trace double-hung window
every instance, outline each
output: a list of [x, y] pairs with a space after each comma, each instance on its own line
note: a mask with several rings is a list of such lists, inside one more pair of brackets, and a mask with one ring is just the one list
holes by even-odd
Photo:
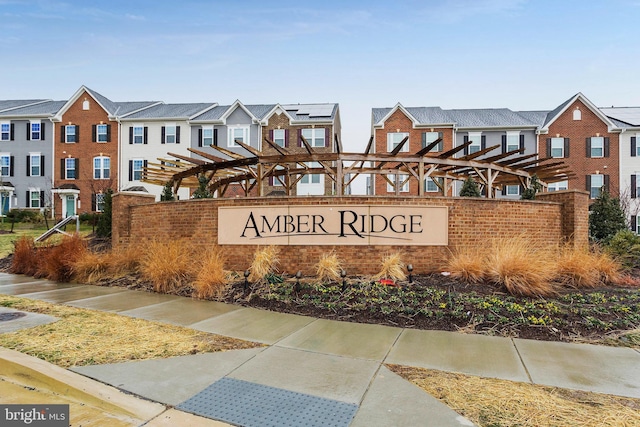
[[604, 185], [604, 175], [600, 174], [594, 174], [590, 175], [591, 179], [590, 188], [590, 198], [594, 199], [600, 196], [602, 189]]
[[78, 142], [77, 135], [76, 129], [77, 131], [77, 129], [75, 125], [66, 125], [65, 128], [65, 142], [68, 143], [74, 143]]
[[228, 127], [228, 135], [229, 147], [239, 147], [241, 146], [235, 142], [238, 141], [244, 144], [249, 145], [249, 127]]
[[435, 180], [439, 178], [436, 178], [436, 179], [429, 177], [428, 176], [425, 180], [425, 191], [428, 192], [439, 192], [440, 190]]
[[174, 125], [168, 125], [164, 127], [164, 140], [163, 142], [167, 144], [171, 144], [176, 143], [176, 126]]
[[1, 173], [0, 174], [2, 177], [6, 177], [10, 176], [11, 172], [11, 156], [8, 154], [3, 153], [1, 154], [0, 155], [0, 169]]
[[11, 130], [11, 124], [9, 123], [3, 123], [1, 124], [0, 125], [0, 140], [4, 141], [8, 141], [10, 140]]
[[202, 142], [204, 147], [212, 146], [214, 143], [214, 131], [213, 127], [203, 127], [202, 130]]
[[472, 154], [481, 150], [482, 148], [482, 136], [480, 132], [469, 132], [468, 137], [468, 141], [472, 143], [468, 146], [468, 154]]
[[520, 195], [520, 186], [518, 185], [509, 185], [505, 186], [505, 194], [508, 196], [515, 196]]
[[41, 138], [41, 131], [42, 131], [40, 122], [30, 122], [30, 139], [33, 140], [40, 140]]
[[307, 129], [302, 129], [302, 135], [312, 147], [325, 147], [325, 128], [309, 128]]
[[561, 158], [565, 157], [564, 148], [565, 142], [564, 138], [554, 137], [555, 138], [551, 138], [551, 157], [556, 158]]
[[[321, 181], [321, 174], [306, 174], [301, 178], [300, 183], [305, 184], [319, 184]], [[306, 163], [309, 168], [318, 168], [322, 167], [320, 163], [318, 162], [310, 162]]]
[[66, 158], [65, 161], [65, 179], [75, 179], [77, 178], [77, 174], [76, 159], [74, 158]]
[[508, 152], [518, 150], [520, 149], [520, 132], [507, 132], [506, 135], [506, 151]]
[[108, 128], [106, 124], [100, 124], [96, 125], [96, 142], [108, 142]]
[[568, 188], [568, 181], [559, 181], [561, 182], [557, 182], [549, 184], [547, 190], [548, 192], [559, 191], [567, 190]]
[[110, 179], [110, 158], [105, 156], [99, 156], [94, 158], [94, 179]]
[[29, 170], [30, 176], [42, 176], [41, 165], [42, 158], [40, 153], [31, 153], [29, 156]]
[[95, 208], [97, 212], [103, 212], [104, 210], [104, 203], [105, 195], [102, 193], [98, 193], [96, 194], [95, 195], [95, 201], [96, 205]]
[[[409, 192], [409, 184], [408, 175], [404, 174], [398, 174], [398, 181], [400, 184], [399, 192]], [[387, 175], [387, 178], [392, 182], [387, 184], [387, 192], [395, 192], [396, 175]]]
[[34, 208], [38, 208], [42, 207], [41, 204], [41, 191], [38, 189], [29, 189], [29, 207]]
[[[402, 141], [405, 137], [407, 138], [409, 137], [409, 133], [405, 132], [391, 132], [387, 134], [387, 151], [392, 152]], [[409, 152], [409, 147], [410, 143], [409, 138], [407, 140], [401, 150], [401, 152]]]
[[[423, 135], [423, 139], [422, 148], [424, 148], [437, 140], [442, 137], [442, 133], [440, 132], [424, 132]], [[440, 143], [434, 147], [431, 151], [443, 151], [443, 141], [440, 141]]]
[[138, 181], [142, 179], [142, 176], [144, 164], [144, 160], [142, 159], [136, 159], [132, 160], [132, 180], [134, 181]]
[[144, 127], [142, 126], [134, 126], [133, 129], [133, 143], [136, 144], [143, 144], [144, 142]]
[[285, 147], [285, 130], [283, 129], [274, 129], [273, 132], [273, 142], [277, 145], [281, 147]]
[[591, 137], [590, 140], [590, 157], [594, 158], [603, 157], [604, 157], [604, 137]]

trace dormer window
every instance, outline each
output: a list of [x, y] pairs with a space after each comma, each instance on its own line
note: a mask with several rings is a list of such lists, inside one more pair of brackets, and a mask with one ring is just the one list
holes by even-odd
[[575, 108], [577, 109], [573, 110], [573, 119], [574, 121], [578, 121], [581, 120], [581, 111], [579, 108]]

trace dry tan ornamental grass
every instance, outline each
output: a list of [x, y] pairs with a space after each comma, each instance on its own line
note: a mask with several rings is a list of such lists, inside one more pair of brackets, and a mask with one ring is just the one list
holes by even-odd
[[548, 426], [577, 427], [640, 426], [640, 399], [624, 398], [594, 393], [576, 391], [494, 379], [489, 379], [454, 373], [392, 365], [387, 365], [391, 370], [415, 384], [473, 422], [480, 427], [499, 426], [510, 426], [533, 427]]
[[0, 346], [19, 351], [45, 360], [62, 367], [113, 363], [127, 361], [161, 358], [200, 353], [257, 347], [262, 345], [254, 343], [170, 325], [108, 313], [53, 304], [10, 296], [0, 296], [0, 305], [26, 311], [47, 314], [61, 319], [56, 322], [10, 333], [0, 334]]
[[395, 281], [404, 281], [407, 277], [405, 269], [405, 265], [402, 259], [402, 254], [395, 252], [397, 253], [388, 254], [384, 255], [381, 261], [381, 269], [379, 273], [373, 277], [376, 279], [380, 279], [384, 278], [391, 279]]
[[151, 281], [154, 285], [155, 292], [169, 293], [177, 291], [186, 286], [192, 281], [195, 275], [193, 258], [194, 254], [193, 248], [187, 240], [183, 239], [178, 240], [164, 241], [152, 241], [146, 247], [140, 262], [140, 271], [144, 279]]
[[194, 292], [197, 298], [210, 298], [218, 295], [222, 293], [228, 282], [224, 266], [226, 259], [220, 247], [215, 246], [207, 252], [194, 282], [193, 281]]
[[262, 280], [269, 274], [277, 272], [277, 266], [279, 263], [278, 253], [279, 253], [278, 247], [272, 246], [261, 248], [257, 248], [254, 254], [254, 258], [250, 267], [250, 275], [248, 280], [252, 282], [257, 282]]
[[322, 255], [316, 267], [316, 275], [319, 281], [324, 282], [335, 282], [341, 279], [340, 273], [343, 269], [342, 265], [342, 261], [340, 260], [335, 252], [329, 252]]

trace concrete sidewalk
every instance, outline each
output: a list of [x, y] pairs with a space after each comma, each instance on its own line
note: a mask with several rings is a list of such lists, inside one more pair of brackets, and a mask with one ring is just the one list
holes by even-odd
[[[432, 397], [387, 369], [384, 364], [399, 364], [572, 389], [640, 398], [640, 352], [633, 349], [515, 339], [458, 333], [404, 329], [385, 326], [332, 321], [144, 292], [80, 285], [61, 285], [19, 276], [0, 274], [0, 293], [93, 309], [116, 312], [123, 315], [176, 324], [199, 330], [267, 344], [262, 348], [186, 356], [167, 359], [78, 367], [73, 371], [145, 398], [204, 416], [242, 425], [324, 425], [329, 414], [338, 414], [334, 425], [369, 426], [456, 426], [472, 424]], [[299, 402], [294, 413], [289, 414], [288, 402]], [[260, 403], [273, 398], [269, 405], [262, 407]]]

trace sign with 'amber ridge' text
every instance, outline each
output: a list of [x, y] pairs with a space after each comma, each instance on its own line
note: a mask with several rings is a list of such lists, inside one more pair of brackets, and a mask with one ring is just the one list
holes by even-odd
[[218, 207], [218, 243], [229, 245], [406, 245], [423, 246], [448, 244], [448, 208], [444, 206], [410, 206], [402, 205], [392, 206], [346, 205], [297, 205], [293, 206], [266, 206]]

